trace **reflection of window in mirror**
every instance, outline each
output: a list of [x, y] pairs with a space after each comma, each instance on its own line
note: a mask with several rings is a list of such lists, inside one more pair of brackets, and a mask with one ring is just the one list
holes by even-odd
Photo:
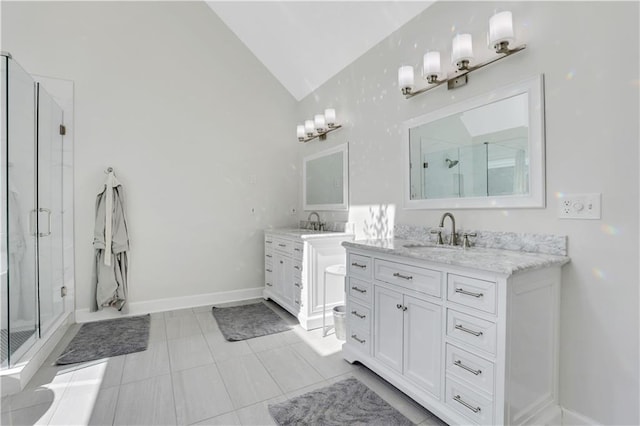
[[[461, 200], [454, 203], [456, 207], [540, 206], [544, 204], [544, 181], [542, 114], [542, 77], [540, 76], [510, 88], [454, 105], [407, 122], [408, 150], [409, 165], [407, 175], [409, 181], [406, 189], [409, 206], [428, 208], [452, 207], [445, 200]], [[419, 203], [420, 200], [444, 200], [438, 204]]]
[[347, 145], [346, 144], [304, 158], [303, 166], [303, 184], [304, 206], [305, 210], [346, 210], [348, 206], [348, 168]]

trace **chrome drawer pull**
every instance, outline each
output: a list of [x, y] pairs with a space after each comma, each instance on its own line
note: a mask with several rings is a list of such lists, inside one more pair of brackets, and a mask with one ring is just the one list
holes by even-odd
[[272, 284], [267, 282], [266, 285], [268, 286], [272, 286]]
[[354, 262], [350, 265], [363, 269], [366, 269], [367, 265], [363, 265], [356, 263], [358, 262]]
[[266, 272], [271, 272], [269, 273], [274, 272], [270, 269], [266, 269]]
[[475, 370], [463, 364], [461, 360], [457, 360], [453, 363], [457, 366], [472, 373], [477, 376], [478, 375], [479, 375], [483, 372], [480, 370]]
[[353, 315], [361, 319], [367, 318], [366, 317], [366, 315], [360, 314], [355, 310], [354, 310], [350, 313]]
[[286, 247], [286, 244], [277, 244], [281, 247]]
[[365, 289], [361, 289], [356, 286], [353, 286], [352, 289], [363, 294], [367, 292], [367, 290]]
[[467, 291], [461, 288], [457, 288], [456, 287], [455, 292], [458, 293], [466, 295], [471, 296], [478, 298], [483, 297], [483, 293], [475, 293]]
[[454, 328], [459, 330], [473, 335], [477, 337], [484, 335], [482, 331], [476, 331], [468, 329], [461, 325], [456, 325]]
[[296, 300], [293, 301], [298, 305], [300, 305], [300, 301]]
[[413, 278], [412, 276], [404, 275], [401, 274], [397, 272], [392, 275], [395, 277], [402, 278], [406, 280], [412, 280]]
[[299, 288], [301, 288], [301, 285], [298, 283], [294, 283], [294, 287], [295, 286]]
[[272, 255], [271, 254], [267, 254], [266, 257], [271, 258], [272, 258]]
[[356, 334], [352, 334], [354, 335], [351, 335], [351, 338], [362, 344], [363, 344], [367, 341], [364, 339], [359, 339]]
[[300, 270], [301, 268], [298, 266], [294, 266], [294, 269]]
[[456, 395], [452, 398], [456, 401], [461, 404], [475, 413], [477, 413], [481, 411], [481, 407], [474, 407], [468, 403], [461, 399], [460, 395]]
[[302, 250], [298, 248], [294, 248], [294, 251], [296, 251], [300, 252]]
[[267, 240], [266, 243], [268, 244], [272, 244], [272, 241]]

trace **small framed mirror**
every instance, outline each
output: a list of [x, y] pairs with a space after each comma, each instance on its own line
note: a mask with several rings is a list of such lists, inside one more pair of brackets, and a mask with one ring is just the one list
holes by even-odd
[[405, 207], [419, 209], [484, 208], [534, 208], [545, 207], [544, 116], [543, 76], [538, 76], [498, 89], [484, 95], [460, 102], [406, 122], [404, 127], [405, 167]]
[[304, 210], [348, 210], [348, 145], [344, 144], [306, 157], [303, 161], [303, 198]]

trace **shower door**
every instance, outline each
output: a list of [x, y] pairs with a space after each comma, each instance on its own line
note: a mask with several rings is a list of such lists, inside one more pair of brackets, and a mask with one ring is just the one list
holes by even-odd
[[63, 138], [60, 126], [63, 121], [63, 111], [41, 85], [37, 83], [36, 87], [37, 99], [37, 134], [38, 230], [38, 276], [40, 327], [40, 334], [44, 334], [55, 321], [64, 311], [64, 300], [61, 291], [64, 281], [62, 218], [63, 210], [63, 153], [62, 146]]
[[31, 77], [14, 61], [2, 55], [2, 150], [0, 186], [2, 190], [2, 269], [2, 315], [0, 321], [2, 366], [12, 365], [12, 359], [19, 359], [36, 341], [38, 324], [37, 307], [37, 279], [36, 274], [37, 242], [36, 170], [35, 85]]

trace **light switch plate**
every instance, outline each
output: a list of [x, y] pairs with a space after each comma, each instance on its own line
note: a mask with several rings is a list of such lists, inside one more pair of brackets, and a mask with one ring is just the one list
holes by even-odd
[[565, 219], [601, 219], [601, 193], [590, 193], [588, 194], [562, 194], [558, 199], [558, 217]]

